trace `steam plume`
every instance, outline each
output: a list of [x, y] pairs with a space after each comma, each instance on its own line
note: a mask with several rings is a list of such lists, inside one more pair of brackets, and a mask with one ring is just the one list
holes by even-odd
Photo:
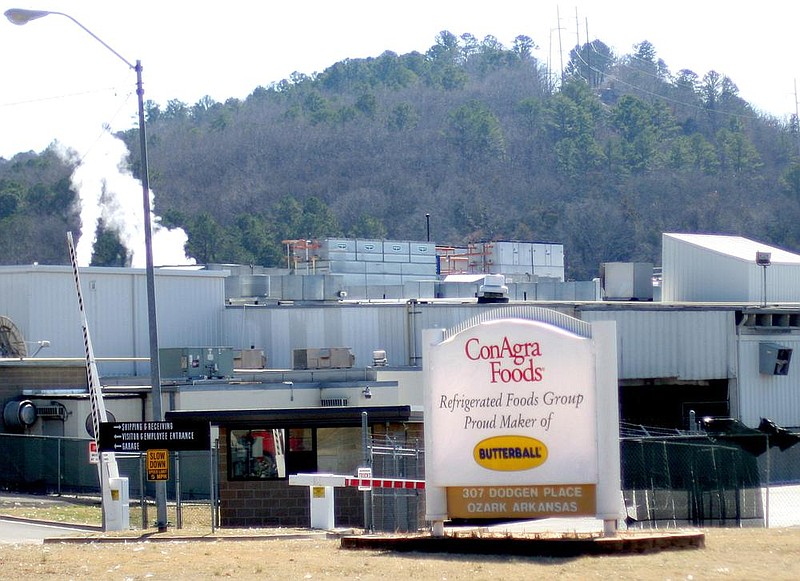
[[[82, 231], [76, 249], [79, 266], [86, 266], [90, 264], [95, 242], [98, 222], [102, 220], [106, 228], [115, 231], [128, 252], [131, 268], [142, 268], [146, 266], [142, 190], [141, 182], [133, 177], [128, 164], [128, 151], [123, 141], [104, 131], [98, 141], [87, 155], [79, 161], [71, 179], [79, 198]], [[194, 264], [194, 260], [186, 257], [184, 250], [187, 237], [183, 229], [169, 229], [161, 225], [159, 216], [151, 215], [153, 229], [152, 244], [154, 266]], [[59, 153], [69, 161], [76, 162], [75, 151], [63, 149]], [[154, 192], [150, 190], [150, 207], [154, 208]]]

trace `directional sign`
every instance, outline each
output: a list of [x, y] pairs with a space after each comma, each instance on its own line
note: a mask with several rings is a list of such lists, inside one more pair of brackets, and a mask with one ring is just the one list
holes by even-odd
[[169, 451], [164, 449], [149, 449], [147, 452], [147, 477], [148, 481], [165, 481], [169, 480]]
[[160, 421], [156, 422], [104, 422], [100, 424], [99, 449], [104, 452], [141, 452], [153, 449], [164, 449], [171, 451], [209, 450], [210, 445], [210, 428], [209, 423], [185, 421]]

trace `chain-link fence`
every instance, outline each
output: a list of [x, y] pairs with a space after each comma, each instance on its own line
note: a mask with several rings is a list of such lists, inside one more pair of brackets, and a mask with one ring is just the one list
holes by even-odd
[[[800, 438], [748, 430], [744, 433], [717, 433], [693, 432], [623, 425], [621, 432], [621, 463], [622, 493], [626, 525], [631, 528], [645, 528], [691, 526], [758, 526], [775, 527], [800, 525], [800, 446], [793, 446]], [[424, 494], [420, 491], [392, 489], [373, 489], [369, 494], [371, 529], [383, 531], [412, 531], [424, 528]], [[408, 439], [404, 434], [389, 434], [372, 437], [369, 451], [375, 478], [424, 479], [424, 450], [421, 441]]]
[[[37, 494], [78, 495], [85, 497], [97, 497], [97, 523], [102, 521], [100, 509], [100, 491], [97, 466], [90, 461], [89, 439], [6, 434], [0, 434], [0, 455], [3, 459], [0, 475], [0, 490]], [[188, 526], [215, 528], [217, 521], [215, 517], [218, 450], [170, 452], [169, 480], [167, 484], [167, 523], [177, 528]], [[116, 458], [120, 474], [128, 477], [130, 508], [130, 526], [145, 529], [152, 527], [156, 521], [155, 483], [146, 479], [145, 453], [116, 453]]]
[[800, 445], [796, 449], [786, 441], [754, 430], [715, 433], [687, 432], [627, 426], [623, 428], [621, 444], [621, 471], [626, 520], [629, 527], [714, 526], [764, 526], [771, 527], [800, 525]]
[[[800, 526], [800, 447], [793, 444], [799, 440], [795, 435], [759, 433], [752, 429], [741, 433], [705, 433], [623, 426], [621, 442], [621, 471], [625, 518], [629, 527], [728, 526]], [[0, 454], [3, 460], [0, 476], [0, 489], [25, 493], [97, 496], [98, 523], [100, 519], [98, 474], [96, 466], [89, 462], [89, 439], [0, 434]], [[167, 483], [167, 519], [169, 526], [216, 528], [218, 451], [207, 452], [170, 452], [170, 479]], [[364, 494], [367, 529], [386, 531], [415, 531], [424, 528], [424, 491], [392, 488], [374, 488]], [[424, 480], [424, 451], [421, 439], [402, 433], [376, 434], [366, 442], [374, 478]], [[129, 478], [130, 526], [150, 529], [156, 521], [155, 483], [146, 480], [145, 459], [143, 454], [116, 454], [120, 472]]]
[[[417, 531], [424, 527], [424, 490], [393, 488], [374, 488], [368, 493], [369, 505], [368, 516], [370, 529], [380, 531]], [[418, 480], [424, 480], [424, 456], [422, 444], [417, 438], [409, 440], [405, 433], [377, 435], [372, 438], [369, 447], [373, 477], [378, 478]]]

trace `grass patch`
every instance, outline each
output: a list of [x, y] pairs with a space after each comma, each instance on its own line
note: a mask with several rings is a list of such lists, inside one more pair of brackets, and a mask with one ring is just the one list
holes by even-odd
[[44, 502], [34, 504], [15, 502], [0, 506], [0, 514], [8, 516], [69, 524], [102, 526], [102, 513], [100, 504], [82, 502], [78, 503], [62, 502], [52, 503]]

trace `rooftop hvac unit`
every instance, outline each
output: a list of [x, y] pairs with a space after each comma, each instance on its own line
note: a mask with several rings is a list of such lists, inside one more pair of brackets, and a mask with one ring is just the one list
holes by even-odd
[[623, 262], [610, 262], [601, 264], [601, 287], [603, 299], [611, 301], [617, 300], [628, 301], [653, 301], [653, 263]]
[[220, 379], [233, 377], [233, 349], [229, 347], [185, 347], [181, 348], [163, 348], [159, 350], [160, 364], [162, 378], [169, 379]]
[[508, 294], [508, 288], [505, 284], [505, 276], [496, 274], [490, 274], [485, 276], [483, 282], [479, 285], [477, 295], [478, 303], [505, 303], [509, 301]]
[[237, 351], [234, 355], [234, 368], [243, 369], [266, 369], [266, 357], [263, 349], [250, 348]]
[[319, 348], [297, 349], [293, 350], [293, 369], [323, 369], [352, 368], [354, 364], [354, 356], [350, 348], [340, 347], [333, 348]]
[[374, 350], [372, 354], [373, 362], [373, 367], [385, 367], [388, 363], [387, 355], [385, 350]]

